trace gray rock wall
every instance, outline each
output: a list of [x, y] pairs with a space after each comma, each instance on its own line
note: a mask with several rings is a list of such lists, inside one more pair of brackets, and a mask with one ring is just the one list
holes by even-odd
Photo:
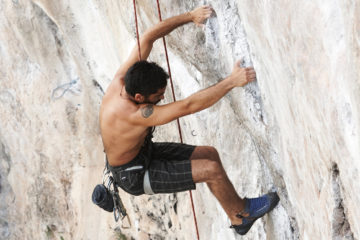
[[[216, 146], [231, 180], [241, 196], [254, 197], [271, 190], [277, 190], [281, 199], [279, 206], [269, 215], [258, 221], [245, 237], [238, 236], [228, 228], [230, 224], [225, 214], [205, 185], [199, 184], [193, 194], [201, 239], [360, 239], [359, 215], [360, 183], [359, 99], [360, 95], [360, 4], [357, 0], [341, 1], [252, 1], [248, 0], [204, 1], [161, 1], [163, 19], [187, 11], [201, 4], [211, 4], [216, 13], [201, 30], [190, 23], [175, 30], [167, 38], [176, 96], [180, 99], [217, 82], [229, 74], [235, 61], [243, 57], [245, 66], [255, 66], [258, 80], [243, 88], [235, 89], [211, 108], [180, 119], [185, 143]], [[87, 1], [1, 0], [0, 8], [0, 239], [7, 239], [144, 239], [195, 239], [196, 237], [188, 193], [133, 197], [120, 192], [133, 223], [130, 229], [121, 229], [121, 223], [115, 223], [112, 216], [93, 205], [90, 200], [93, 187], [101, 181], [103, 162], [102, 146], [98, 124], [98, 112], [103, 94], [120, 64], [125, 60], [135, 43], [135, 29], [132, 2], [123, 0]], [[137, 0], [140, 33], [158, 21], [155, 0]], [[156, 129], [156, 141], [179, 141], [175, 122]], [[150, 59], [166, 67], [162, 42], [155, 43]], [[165, 102], [170, 102], [172, 98], [168, 90]]]

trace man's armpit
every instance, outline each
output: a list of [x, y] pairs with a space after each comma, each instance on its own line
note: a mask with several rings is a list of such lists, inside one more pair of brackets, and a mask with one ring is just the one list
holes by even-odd
[[149, 104], [141, 108], [141, 112], [143, 117], [146, 118], [150, 117], [152, 115], [154, 108], [153, 110], [153, 105]]

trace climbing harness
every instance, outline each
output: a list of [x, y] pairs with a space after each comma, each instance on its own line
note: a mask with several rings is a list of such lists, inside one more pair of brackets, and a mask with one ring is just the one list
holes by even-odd
[[150, 178], [149, 173], [150, 162], [152, 151], [152, 144], [153, 132], [155, 131], [155, 127], [150, 127], [149, 132], [145, 139], [144, 144], [145, 147], [146, 145], [146, 151], [148, 155], [145, 162], [145, 167], [144, 165], [145, 170], [143, 184], [144, 193], [148, 195], [152, 195], [155, 194], [152, 189], [150, 182]]
[[[165, 37], [163, 37], [163, 42], [165, 53], [167, 64], [172, 93], [174, 103], [176, 100], [175, 93], [172, 78], [170, 66], [167, 49]], [[136, 0], [133, 0], [134, 13], [135, 17], [136, 34], [137, 39], [138, 49], [139, 60], [141, 60], [141, 53], [139, 36], [138, 27], [137, 17], [136, 6]], [[193, 215], [196, 230], [197, 238], [198, 240], [200, 239], [199, 234], [197, 221], [196, 217], [194, 204], [191, 190], [189, 190], [190, 197]], [[183, 143], [182, 133], [180, 124], [179, 119], [176, 119], [177, 123], [180, 140], [181, 143]], [[157, 1], [157, 8], [160, 22], [162, 21], [161, 12], [161, 10], [159, 0], [155, 0]], [[145, 181], [144, 184], [145, 186]]]

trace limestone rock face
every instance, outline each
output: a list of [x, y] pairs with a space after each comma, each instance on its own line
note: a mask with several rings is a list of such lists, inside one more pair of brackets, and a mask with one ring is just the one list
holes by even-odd
[[[245, 237], [237, 236], [229, 227], [230, 223], [217, 201], [204, 184], [199, 184], [193, 194], [201, 239], [360, 239], [359, 209], [360, 193], [360, 2], [356, 0], [342, 1], [262, 1], [258, 0], [190, 1], [161, 1], [163, 19], [191, 10], [200, 4], [211, 4], [216, 14], [206, 22], [204, 29], [188, 24], [179, 28], [166, 37], [177, 99], [184, 98], [201, 89], [214, 84], [229, 74], [235, 61], [243, 57], [245, 66], [254, 66], [257, 73], [257, 81], [232, 91], [213, 107], [180, 120], [185, 143], [216, 146], [224, 166], [238, 193], [243, 197], [255, 197], [271, 190], [277, 190], [281, 199], [279, 206], [270, 214], [258, 221]], [[127, 0], [52, 1], [38, 0], [0, 0], [0, 239], [197, 239], [188, 193], [182, 193], [134, 197], [120, 191], [133, 226], [129, 229], [121, 228], [121, 223], [115, 223], [112, 215], [93, 205], [91, 195], [94, 186], [101, 181], [104, 164], [98, 117], [101, 100], [118, 67], [124, 62], [135, 43], [135, 25], [132, 2]], [[140, 34], [158, 21], [156, 0], [137, 0]], [[176, 123], [157, 128], [155, 141], [179, 141]], [[166, 68], [162, 43], [158, 40], [149, 59]], [[171, 102], [171, 91], [167, 91], [165, 102]]]

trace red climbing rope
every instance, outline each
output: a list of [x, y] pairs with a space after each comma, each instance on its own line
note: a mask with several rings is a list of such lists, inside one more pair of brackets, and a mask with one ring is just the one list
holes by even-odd
[[[163, 41], [165, 53], [167, 64], [171, 86], [171, 87], [173, 98], [174, 103], [176, 100], [174, 88], [172, 78], [170, 66], [167, 49], [165, 37], [163, 37]], [[198, 240], [200, 239], [199, 234], [197, 220], [196, 216], [195, 211], [194, 203], [191, 190], [189, 190], [190, 197], [193, 214], [195, 225], [197, 237]], [[139, 37], [137, 19], [136, 8], [136, 4], [135, 0], [133, 0], [134, 9], [135, 17], [136, 30], [138, 47], [139, 55], [139, 59], [141, 60], [140, 44]], [[179, 119], [176, 119], [177, 123], [180, 140], [181, 143], [183, 143], [182, 133], [180, 124]], [[156, 0], [157, 2], [158, 13], [160, 22], [162, 21], [161, 12], [159, 1], [160, 0]]]
[[134, 12], [135, 20], [136, 30], [136, 34], [138, 47], [138, 51], [139, 61], [141, 60], [141, 52], [140, 45], [139, 34], [138, 29], [137, 14], [136, 7], [136, 3], [135, 1], [137, 0], [133, 0]]

